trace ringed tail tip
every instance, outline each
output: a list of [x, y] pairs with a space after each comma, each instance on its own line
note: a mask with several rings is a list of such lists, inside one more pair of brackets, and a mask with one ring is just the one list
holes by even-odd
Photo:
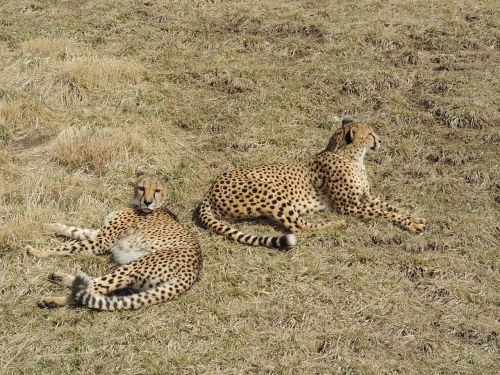
[[287, 234], [285, 237], [286, 243], [286, 247], [289, 248], [294, 247], [297, 243], [297, 239], [295, 235], [293, 234]]

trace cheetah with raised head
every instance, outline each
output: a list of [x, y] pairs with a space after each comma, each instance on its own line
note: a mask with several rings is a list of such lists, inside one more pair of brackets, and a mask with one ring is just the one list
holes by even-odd
[[[343, 214], [353, 214], [365, 219], [376, 217], [384, 218], [413, 233], [422, 232], [425, 228], [426, 220], [412, 215], [374, 197], [370, 193], [369, 184], [364, 164], [365, 154], [375, 152], [380, 148], [381, 140], [368, 124], [344, 120], [341, 127], [334, 132], [325, 150], [306, 161], [289, 164], [270, 165], [226, 172], [219, 176], [200, 204], [199, 209], [199, 217], [201, 224], [224, 236], [243, 244], [283, 249], [296, 245], [296, 238], [293, 233], [330, 227], [339, 228], [346, 224], [343, 220], [331, 221], [319, 224], [311, 223], [303, 219], [302, 214], [332, 208]], [[248, 219], [257, 217], [267, 217], [280, 223], [290, 234], [278, 236], [270, 236], [246, 234], [223, 223], [218, 218]]]
[[[165, 199], [166, 178], [150, 177], [138, 171], [134, 187], [134, 195], [128, 207], [112, 213], [106, 217], [104, 225], [99, 231], [66, 226], [62, 224], [51, 224], [47, 226], [58, 234], [75, 240], [54, 249], [41, 250], [28, 246], [28, 253], [38, 257], [46, 257], [52, 255], [103, 255], [112, 254], [114, 259], [120, 266], [112, 272], [102, 277], [94, 278], [80, 272], [75, 276], [57, 272], [50, 275], [50, 280], [72, 288], [71, 294], [63, 297], [46, 297], [37, 304], [41, 307], [57, 307], [67, 305], [80, 305], [99, 310], [135, 309], [167, 301], [188, 290], [198, 278], [202, 264], [202, 255], [198, 241], [190, 231], [176, 221], [166, 209], [162, 207]], [[115, 291], [127, 287], [138, 291], [130, 295], [109, 295]]]

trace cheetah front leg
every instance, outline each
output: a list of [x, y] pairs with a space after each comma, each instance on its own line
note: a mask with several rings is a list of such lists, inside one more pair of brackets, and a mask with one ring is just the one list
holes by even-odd
[[[70, 226], [60, 223], [50, 223], [44, 225], [45, 231], [53, 233], [58, 236], [59, 236], [75, 240], [85, 240], [94, 239], [98, 235], [99, 231], [98, 229], [92, 229], [82, 228], [74, 226]], [[102, 225], [104, 226], [109, 223], [113, 219], [115, 219], [119, 211], [114, 211], [105, 216]]]
[[80, 228], [75, 226], [69, 226], [64, 224], [58, 223], [52, 223], [46, 224], [44, 226], [45, 231], [53, 233], [59, 236], [71, 239], [78, 240], [85, 240], [94, 239], [99, 232], [99, 230], [89, 229]]
[[45, 257], [53, 255], [103, 255], [110, 254], [112, 245], [125, 233], [130, 230], [133, 224], [124, 225], [121, 219], [117, 214], [117, 216], [108, 221], [98, 232], [96, 236], [90, 239], [63, 244], [55, 249], [36, 249], [29, 245], [26, 247], [29, 254], [38, 257]]
[[103, 255], [111, 253], [111, 247], [116, 241], [120, 234], [120, 231], [115, 231], [109, 227], [104, 227], [94, 239], [72, 242], [60, 245], [60, 246], [54, 249], [36, 249], [29, 245], [26, 247], [29, 254], [38, 257], [47, 257], [53, 255], [61, 256], [64, 255]]
[[392, 212], [384, 211], [377, 207], [372, 207], [366, 203], [358, 199], [350, 202], [347, 202], [340, 206], [342, 212], [355, 215], [365, 220], [371, 219], [375, 217], [383, 218], [402, 228], [414, 233], [421, 233], [425, 228], [425, 224], [415, 223], [406, 216], [396, 212]]
[[394, 213], [398, 213], [403, 216], [407, 217], [410, 220], [416, 224], [426, 224], [426, 219], [416, 216], [410, 213], [403, 209], [394, 206], [368, 194], [365, 195], [365, 199], [369, 206], [374, 207], [386, 212]]

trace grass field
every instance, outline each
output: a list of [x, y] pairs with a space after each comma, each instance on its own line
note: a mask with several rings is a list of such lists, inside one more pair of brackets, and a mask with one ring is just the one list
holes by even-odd
[[[251, 1], [3, 0], [0, 7], [0, 374], [426, 374], [433, 373], [494, 374], [500, 363], [500, 114], [499, 109], [500, 19], [496, 1], [419, 0], [368, 1], [260, 0]], [[299, 236], [299, 246], [286, 253], [235, 244], [193, 225], [192, 211], [218, 174], [232, 168], [303, 159], [323, 149], [342, 116], [370, 122], [384, 141], [383, 149], [366, 160], [374, 193], [429, 220], [428, 230], [420, 236], [411, 235], [385, 222], [364, 222], [349, 217], [347, 229]], [[105, 214], [124, 205], [130, 194], [128, 183], [137, 169], [170, 174], [169, 207], [199, 236], [206, 261], [202, 277], [190, 292], [173, 302], [138, 311], [102, 313], [80, 308], [41, 310], [35, 306], [41, 295], [62, 295], [66, 291], [46, 281], [49, 272], [82, 270], [92, 275], [103, 274], [112, 267], [108, 258], [59, 258], [35, 259], [24, 254], [24, 245], [51, 246], [60, 241], [43, 233], [41, 224], [54, 221], [94, 228]], [[276, 233], [274, 228], [258, 223], [237, 223], [248, 233]], [[336, 214], [326, 213], [309, 218], [316, 222]]]

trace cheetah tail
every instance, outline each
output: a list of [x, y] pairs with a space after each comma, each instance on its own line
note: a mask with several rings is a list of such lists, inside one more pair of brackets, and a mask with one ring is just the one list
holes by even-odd
[[181, 294], [191, 287], [191, 283], [182, 283], [179, 279], [175, 278], [164, 283], [154, 288], [144, 291], [129, 295], [121, 296], [114, 295], [110, 296], [97, 293], [90, 290], [93, 279], [80, 271], [76, 276], [72, 286], [72, 296], [77, 303], [92, 309], [105, 311], [126, 310], [132, 310], [165, 302], [172, 299]]
[[296, 245], [297, 240], [294, 234], [289, 234], [278, 236], [270, 236], [246, 234], [223, 223], [214, 216], [208, 203], [202, 202], [199, 209], [199, 219], [202, 225], [213, 230], [218, 234], [225, 236], [228, 238], [240, 243], [253, 246], [263, 246], [271, 248], [281, 249], [283, 250], [288, 249]]

